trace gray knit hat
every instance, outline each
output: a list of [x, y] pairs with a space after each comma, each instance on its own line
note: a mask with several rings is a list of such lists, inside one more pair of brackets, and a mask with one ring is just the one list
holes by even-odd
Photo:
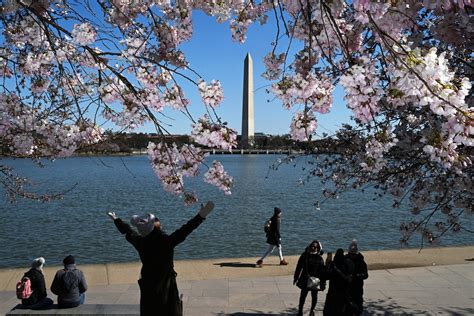
[[154, 227], [154, 223], [159, 220], [152, 214], [150, 213], [141, 216], [137, 215], [133, 215], [131, 219], [131, 224], [136, 227], [138, 231], [142, 237], [146, 237], [148, 235], [153, 231]]
[[358, 249], [358, 243], [356, 239], [353, 239], [350, 245], [349, 244], [348, 252], [350, 253], [357, 254], [359, 252]]
[[36, 269], [40, 270], [42, 269], [45, 262], [45, 259], [43, 257], [39, 257], [35, 259], [34, 259], [31, 264], [31, 267]]

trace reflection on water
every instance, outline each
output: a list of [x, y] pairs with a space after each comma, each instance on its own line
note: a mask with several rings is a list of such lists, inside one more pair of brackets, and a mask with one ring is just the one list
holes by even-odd
[[[127, 221], [133, 214], [153, 212], [161, 219], [166, 231], [171, 232], [196, 214], [198, 206], [184, 207], [181, 199], [164, 192], [158, 180], [153, 173], [146, 156], [124, 157], [77, 157], [59, 160], [39, 168], [31, 161], [2, 159], [2, 163], [13, 165], [18, 171], [34, 180], [38, 190], [61, 191], [78, 185], [61, 200], [44, 203], [29, 201], [21, 201], [11, 205], [3, 195], [0, 201], [0, 235], [0, 267], [27, 266], [33, 258], [44, 256], [50, 264], [60, 264], [63, 257], [68, 254], [75, 254], [79, 263], [121, 262], [138, 260], [136, 253], [118, 232], [113, 224], [105, 214], [106, 210], [114, 210]], [[312, 239], [320, 239], [324, 248], [331, 250], [341, 247], [346, 248], [352, 238], [358, 238], [361, 250], [398, 248], [399, 233], [398, 228], [401, 221], [411, 216], [406, 209], [391, 209], [391, 199], [386, 198], [373, 200], [374, 193], [353, 191], [341, 195], [339, 199], [321, 203], [319, 211], [314, 204], [321, 199], [321, 185], [315, 180], [300, 186], [297, 181], [302, 175], [300, 167], [285, 165], [274, 171], [269, 172], [269, 167], [280, 155], [217, 155], [208, 157], [209, 162], [215, 159], [220, 160], [235, 179], [235, 186], [231, 196], [225, 196], [213, 186], [204, 183], [199, 179], [190, 179], [190, 186], [199, 196], [202, 201], [213, 200], [217, 207], [207, 220], [175, 250], [175, 259], [260, 256], [266, 247], [263, 223], [271, 214], [276, 205], [283, 210], [281, 230], [284, 254], [299, 254]], [[449, 245], [474, 244], [473, 235], [461, 233], [444, 239], [442, 244]], [[417, 248], [419, 241], [415, 239], [411, 245]]]

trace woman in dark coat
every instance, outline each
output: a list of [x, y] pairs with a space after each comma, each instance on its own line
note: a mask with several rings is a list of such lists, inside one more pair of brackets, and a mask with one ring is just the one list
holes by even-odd
[[182, 315], [182, 307], [177, 286], [173, 260], [174, 252], [174, 248], [179, 244], [184, 241], [189, 234], [201, 224], [214, 207], [213, 202], [209, 202], [204, 206], [202, 206], [198, 214], [176, 231], [169, 235], [162, 231], [160, 222], [152, 213], [142, 217], [138, 216], [133, 216], [131, 221], [132, 225], [136, 226], [140, 234], [134, 231], [131, 227], [116, 216], [112, 211], [107, 214], [113, 219], [117, 228], [135, 248], [138, 252], [142, 263], [141, 273], [141, 277], [138, 281], [141, 295], [140, 300], [140, 315], [144, 316], [156, 315], [171, 316]]
[[323, 312], [323, 315], [328, 316], [340, 316], [353, 315], [354, 311], [354, 305], [348, 291], [349, 285], [352, 280], [351, 276], [354, 270], [354, 264], [348, 259], [344, 259], [344, 252], [341, 248], [337, 250], [333, 261], [328, 264], [327, 271], [327, 277], [329, 281], [329, 287]]
[[363, 290], [364, 282], [368, 277], [368, 268], [363, 255], [359, 252], [357, 240], [354, 239], [349, 246], [348, 253], [345, 257], [353, 262], [354, 266], [354, 271], [352, 275], [352, 281], [349, 287], [349, 293], [354, 302], [357, 306], [358, 310], [355, 314], [360, 316], [363, 312]]
[[43, 266], [46, 260], [42, 257], [33, 260], [30, 270], [25, 273], [23, 277], [26, 277], [30, 279], [32, 292], [30, 297], [22, 300], [22, 308], [31, 309], [45, 309], [51, 306], [54, 302], [49, 298], [47, 298], [47, 294], [44, 275], [43, 272]]
[[301, 289], [299, 303], [298, 316], [303, 316], [303, 309], [306, 298], [309, 291], [311, 292], [312, 299], [311, 303], [310, 316], [314, 316], [317, 299], [318, 290], [309, 290], [307, 287], [307, 283], [310, 276], [319, 278], [321, 282], [320, 285], [320, 290], [324, 292], [325, 286], [325, 267], [323, 258], [321, 257], [322, 253], [322, 247], [318, 240], [314, 240], [306, 249], [304, 253], [300, 257], [297, 264], [294, 276], [293, 284], [295, 284]]

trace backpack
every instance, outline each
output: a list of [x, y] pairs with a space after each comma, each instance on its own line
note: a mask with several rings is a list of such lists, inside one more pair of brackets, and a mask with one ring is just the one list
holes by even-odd
[[16, 294], [18, 299], [28, 299], [32, 294], [31, 284], [31, 280], [27, 277], [24, 277], [17, 283], [16, 288]]
[[269, 233], [270, 232], [271, 220], [272, 219], [267, 219], [269, 220], [265, 221], [264, 227], [264, 231], [265, 233]]
[[61, 281], [61, 285], [64, 292], [69, 292], [78, 287], [79, 283], [79, 281], [78, 277], [74, 272], [74, 270], [65, 270], [65, 272], [62, 276]]

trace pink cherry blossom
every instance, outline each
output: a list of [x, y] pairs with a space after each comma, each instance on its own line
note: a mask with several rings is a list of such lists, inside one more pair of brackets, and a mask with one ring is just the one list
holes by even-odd
[[97, 36], [97, 32], [91, 24], [87, 23], [83, 23], [79, 24], [75, 24], [71, 33], [73, 37], [73, 41], [76, 43], [80, 45], [88, 45], [95, 42]]
[[294, 116], [291, 124], [290, 129], [291, 138], [298, 141], [307, 141], [314, 132], [316, 130], [317, 124], [315, 116], [310, 112], [296, 112]]
[[209, 183], [217, 187], [224, 192], [225, 195], [231, 195], [231, 189], [233, 185], [233, 178], [227, 174], [227, 173], [224, 169], [222, 164], [218, 161], [214, 160], [211, 167], [209, 169], [205, 174], [204, 177], [205, 182]]
[[213, 79], [208, 86], [205, 81], [201, 80], [198, 86], [199, 92], [200, 92], [203, 103], [210, 107], [215, 108], [221, 103], [224, 97], [223, 90], [219, 81]]
[[180, 109], [184, 109], [190, 102], [190, 100], [186, 99], [183, 92], [182, 88], [176, 85], [174, 85], [168, 88], [167, 88], [163, 95], [163, 99], [166, 104], [172, 108], [180, 110]]
[[264, 57], [264, 62], [266, 69], [266, 70], [262, 75], [263, 77], [267, 79], [272, 80], [276, 79], [281, 75], [282, 71], [280, 68], [283, 63], [285, 58], [285, 54], [283, 53], [276, 55], [272, 52], [271, 52]]
[[366, 154], [365, 161], [359, 164], [365, 172], [378, 173], [386, 166], [387, 162], [384, 158], [384, 154], [397, 144], [398, 140], [395, 135], [390, 131], [392, 130], [388, 129], [383, 132], [381, 132], [367, 142], [365, 146], [366, 150]]
[[362, 56], [359, 60], [360, 63], [352, 66], [348, 71], [346, 75], [341, 76], [340, 83], [346, 90], [346, 94], [345, 99], [349, 108], [353, 110], [355, 117], [364, 123], [366, 123], [374, 119], [380, 110], [378, 104], [382, 96], [382, 89], [378, 85], [380, 82], [376, 75], [375, 63], [365, 56]]
[[210, 120], [208, 116], [204, 116], [199, 119], [198, 123], [194, 124], [192, 132], [192, 138], [196, 143], [213, 148], [221, 148], [227, 150], [232, 150], [237, 144], [236, 140], [237, 138], [237, 134], [235, 130], [228, 128], [224, 125], [213, 123]]

